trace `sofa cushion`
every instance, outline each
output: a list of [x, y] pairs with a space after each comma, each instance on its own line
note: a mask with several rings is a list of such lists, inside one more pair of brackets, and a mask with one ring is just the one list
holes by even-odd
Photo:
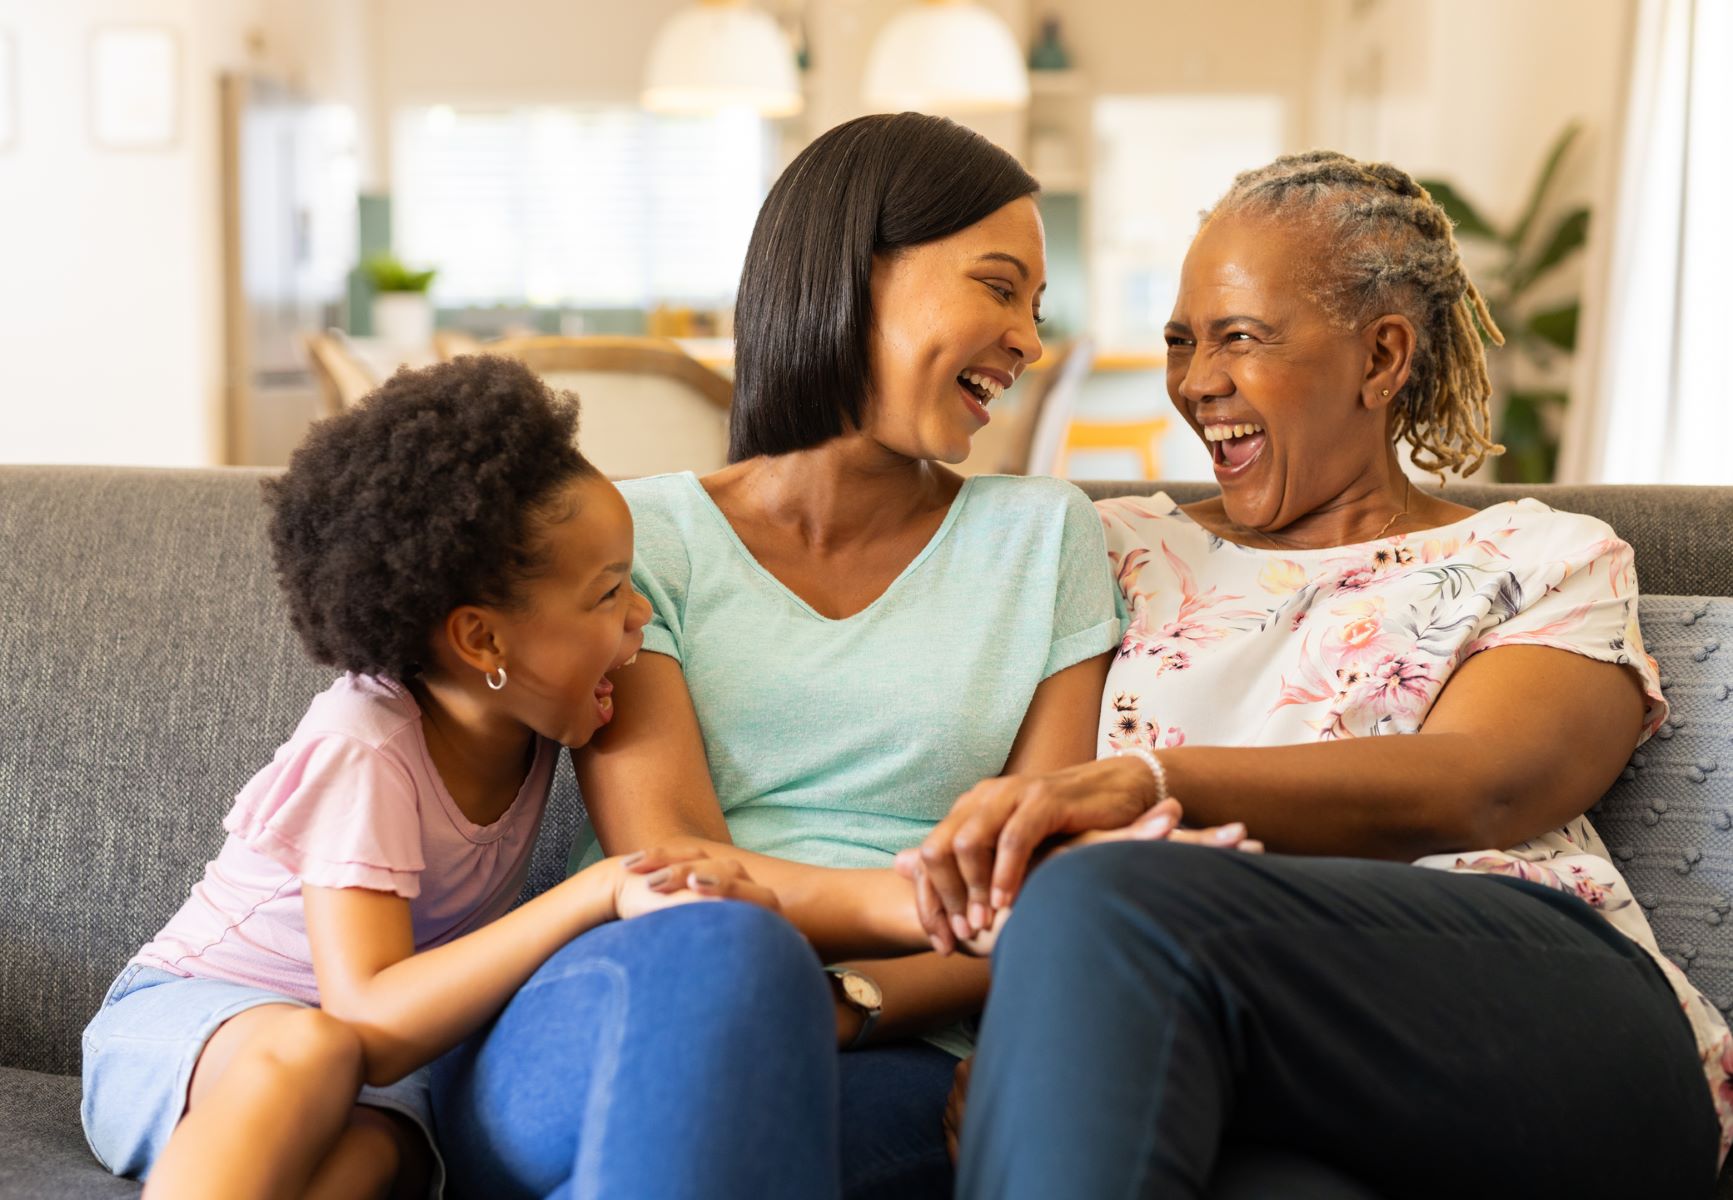
[[79, 1200], [138, 1196], [140, 1184], [112, 1176], [92, 1154], [83, 1137], [79, 1118], [80, 1084], [78, 1077], [46, 1074], [0, 1067], [0, 1199], [54, 1197], [58, 1200]]
[[1733, 599], [1648, 595], [1640, 600], [1640, 621], [1647, 650], [1656, 659], [1671, 715], [1655, 736], [1637, 751], [1621, 777], [1590, 815], [1644, 910], [1661, 948], [1720, 1009], [1733, 1013]]

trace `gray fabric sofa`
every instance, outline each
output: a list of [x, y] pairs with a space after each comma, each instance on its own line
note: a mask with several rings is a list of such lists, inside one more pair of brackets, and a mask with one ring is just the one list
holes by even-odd
[[[109, 1177], [84, 1145], [78, 1122], [80, 1030], [121, 963], [173, 911], [221, 840], [219, 822], [237, 788], [268, 758], [330, 674], [307, 663], [287, 625], [269, 567], [256, 471], [0, 467], [0, 1168], [0, 1198], [134, 1195], [138, 1185]], [[1677, 716], [1602, 803], [1597, 819], [1654, 920], [1663, 945], [1726, 1007], [1733, 1002], [1733, 842], [1733, 601], [1665, 600], [1664, 594], [1712, 598], [1733, 596], [1733, 488], [1533, 488], [1547, 503], [1607, 518], [1636, 548], [1648, 638], [1662, 664]], [[538, 890], [559, 877], [565, 846], [581, 810], [569, 769], [562, 769], [529, 887]], [[1446, 494], [1477, 507], [1516, 493], [1466, 485]], [[1095, 496], [1152, 491], [1151, 484], [1087, 484]], [[1192, 485], [1169, 489], [1185, 500], [1206, 490]]]

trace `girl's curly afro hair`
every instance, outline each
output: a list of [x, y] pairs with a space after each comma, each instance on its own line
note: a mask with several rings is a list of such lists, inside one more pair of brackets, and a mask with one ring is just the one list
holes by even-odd
[[431, 636], [451, 609], [467, 603], [509, 606], [518, 600], [520, 586], [543, 567], [539, 554], [543, 526], [571, 515], [560, 502], [566, 484], [598, 472], [576, 449], [578, 402], [568, 394], [553, 392], [520, 362], [492, 356], [472, 356], [419, 370], [401, 370], [357, 406], [314, 426], [283, 475], [264, 484], [276, 570], [294, 626], [313, 660], [345, 670], [407, 679], [422, 671]]

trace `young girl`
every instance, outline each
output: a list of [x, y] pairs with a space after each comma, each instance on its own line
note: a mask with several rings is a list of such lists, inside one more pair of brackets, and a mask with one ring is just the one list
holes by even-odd
[[[446, 1167], [433, 1147], [427, 1065], [488, 1021], [551, 955], [582, 971], [598, 953], [571, 940], [603, 923], [704, 900], [736, 898], [752, 905], [700, 905], [591, 935], [615, 975], [666, 1004], [682, 986], [704, 989], [701, 1013], [682, 1016], [693, 1091], [774, 1126], [775, 1154], [747, 1163], [704, 1145], [705, 1127], [727, 1127], [700, 1098], [682, 1118], [630, 1106], [679, 1078], [634, 1081], [633, 1070], [667, 1076], [676, 1068], [618, 1050], [634, 1029], [606, 987], [591, 1021], [615, 1055], [591, 1077], [562, 1080], [577, 1097], [601, 1095], [621, 1137], [579, 1127], [584, 1153], [565, 1152], [563, 1172], [603, 1193], [690, 1194], [679, 1164], [696, 1157], [712, 1195], [826, 1195], [835, 1132], [809, 1115], [828, 1111], [835, 1078], [819, 1068], [834, 1018], [811, 951], [774, 911], [776, 898], [734, 865], [691, 855], [656, 876], [607, 859], [515, 910], [560, 746], [580, 746], [613, 717], [610, 674], [637, 655], [649, 607], [630, 585], [633, 525], [621, 496], [575, 449], [576, 407], [510, 360], [476, 357], [394, 377], [362, 405], [314, 428], [283, 477], [267, 485], [274, 557], [293, 623], [312, 658], [347, 672], [313, 702], [293, 736], [242, 790], [224, 823], [229, 837], [177, 915], [121, 972], [85, 1032], [83, 1123], [93, 1151], [116, 1174], [149, 1178], [149, 1191], [168, 1196], [405, 1196], [443, 1187]], [[769, 1045], [792, 1059], [783, 1069], [754, 1070]]]

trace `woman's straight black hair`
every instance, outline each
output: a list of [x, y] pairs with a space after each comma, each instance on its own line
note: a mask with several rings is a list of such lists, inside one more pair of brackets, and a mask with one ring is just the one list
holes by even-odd
[[748, 248], [736, 303], [735, 395], [730, 424], [729, 461], [787, 453], [817, 445], [860, 425], [869, 385], [868, 335], [872, 324], [870, 281], [874, 257], [946, 237], [981, 220], [1011, 202], [1038, 191], [1038, 184], [1014, 157], [982, 136], [946, 118], [913, 113], [859, 117], [823, 133], [794, 160], [774, 184], [760, 212]]

